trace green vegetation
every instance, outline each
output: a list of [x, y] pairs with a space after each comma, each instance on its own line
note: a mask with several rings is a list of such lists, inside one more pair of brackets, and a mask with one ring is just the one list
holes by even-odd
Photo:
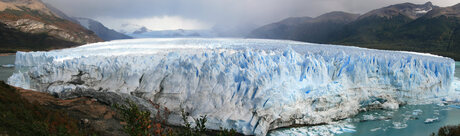
[[207, 121], [207, 115], [203, 116], [200, 116], [200, 118], [195, 119], [196, 126], [195, 129], [195, 133], [202, 133], [206, 132], [206, 128], [205, 124]]
[[150, 118], [150, 112], [138, 110], [140, 109], [138, 107], [134, 102], [127, 100], [128, 105], [116, 105], [114, 106], [118, 109], [122, 116], [122, 119], [128, 124], [124, 126], [124, 128], [125, 132], [130, 135], [133, 136], [149, 136], [150, 134], [149, 129], [150, 131], [152, 121]]
[[233, 130], [233, 128], [229, 130], [229, 129], [224, 128], [220, 127], [220, 133], [219, 131], [218, 136], [234, 136], [238, 135], [238, 134], [234, 128]]
[[[239, 134], [233, 129], [222, 129], [218, 132], [210, 131], [206, 129], [207, 115], [201, 116], [198, 118], [194, 119], [195, 123], [196, 123], [194, 128], [192, 128], [192, 124], [188, 121], [189, 114], [183, 110], [181, 110], [182, 119], [184, 122], [184, 127], [177, 128], [169, 127], [165, 125], [166, 121], [169, 112], [166, 107], [164, 110], [166, 114], [161, 116], [159, 111], [155, 117], [154, 115], [153, 121], [150, 117], [150, 112], [146, 111], [142, 111], [135, 103], [129, 100], [126, 100], [127, 105], [115, 105], [121, 114], [122, 118], [126, 123], [124, 127], [124, 131], [128, 134], [132, 136], [204, 136], [208, 135], [229, 136], [235, 136]], [[154, 104], [155, 108], [160, 109], [158, 105]]]
[[26, 100], [22, 98], [18, 91], [14, 88], [6, 84], [0, 80], [0, 135], [18, 135], [33, 136], [37, 135], [44, 136], [52, 136], [57, 135], [61, 136], [70, 135], [86, 135], [85, 133], [80, 131], [78, 125], [78, 121], [70, 117], [63, 111], [53, 109], [41, 106], [35, 103], [31, 103]]
[[432, 133], [431, 136], [459, 136], [460, 134], [460, 125], [456, 125], [452, 126], [446, 126], [442, 127], [438, 130], [438, 134]]
[[193, 130], [192, 130], [190, 122], [188, 122], [188, 113], [186, 113], [182, 108], [181, 111], [182, 119], [184, 123], [185, 129], [182, 133], [184, 136], [192, 136], [193, 134]]

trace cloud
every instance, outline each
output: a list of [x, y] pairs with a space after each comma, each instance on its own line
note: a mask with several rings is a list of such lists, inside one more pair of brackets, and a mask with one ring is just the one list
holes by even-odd
[[[166, 24], [171, 23], [171, 18], [182, 18], [174, 20], [181, 22], [172, 25], [182, 24], [191, 23], [195, 22], [194, 26], [201, 27], [204, 25], [211, 25], [217, 23], [250, 23], [262, 25], [293, 16], [309, 16], [314, 17], [327, 12], [336, 11], [344, 11], [354, 13], [364, 13], [370, 10], [398, 3], [409, 2], [420, 4], [427, 2], [426, 0], [128, 0], [42, 0], [51, 4], [66, 13], [72, 16], [85, 17], [96, 19], [100, 19], [105, 24], [114, 23], [113, 20], [121, 19], [130, 20], [148, 20], [165, 21], [158, 24]], [[460, 0], [432, 0], [433, 4], [441, 6], [450, 6], [460, 2]], [[152, 24], [152, 21], [140, 21]], [[166, 17], [166, 19], [158, 19]]]

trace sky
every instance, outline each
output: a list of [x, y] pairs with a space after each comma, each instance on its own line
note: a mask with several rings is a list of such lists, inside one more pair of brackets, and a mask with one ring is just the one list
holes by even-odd
[[[194, 29], [208, 29], [217, 24], [226, 25], [248, 24], [259, 25], [263, 25], [279, 21], [288, 17], [299, 17], [306, 16], [315, 17], [322, 14], [333, 11], [341, 11], [362, 14], [373, 9], [384, 7], [389, 5], [407, 2], [418, 4], [422, 4], [428, 2], [427, 0], [41, 0], [54, 6], [70, 16], [91, 18], [99, 21], [111, 28], [118, 30], [123, 29], [123, 26], [145, 26], [152, 30]], [[460, 0], [430, 0], [434, 4], [442, 7], [451, 6], [460, 3]]]

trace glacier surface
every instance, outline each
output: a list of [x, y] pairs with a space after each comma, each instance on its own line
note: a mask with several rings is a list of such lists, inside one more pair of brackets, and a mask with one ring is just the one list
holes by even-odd
[[108, 92], [124, 95], [131, 95], [166, 107], [173, 112], [167, 122], [173, 125], [183, 124], [179, 117], [180, 109], [185, 109], [193, 118], [208, 114], [207, 128], [219, 130], [219, 126], [236, 129], [238, 132], [249, 135], [266, 135], [268, 130], [294, 125], [326, 123], [356, 115], [360, 111], [374, 108], [397, 109], [400, 104], [415, 103], [442, 99], [452, 91], [455, 63], [452, 59], [433, 55], [408, 52], [375, 50], [355, 47], [317, 44], [278, 40], [248, 39], [139, 39], [114, 41], [90, 44], [74, 48], [42, 52], [17, 52], [15, 66], [30, 68], [15, 73], [9, 78], [8, 83], [15, 86], [45, 92], [60, 94], [81, 90], [97, 92]]

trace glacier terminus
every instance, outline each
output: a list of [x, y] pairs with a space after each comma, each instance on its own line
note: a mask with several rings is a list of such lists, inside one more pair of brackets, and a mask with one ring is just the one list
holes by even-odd
[[398, 109], [399, 105], [443, 100], [453, 89], [455, 62], [449, 58], [427, 54], [410, 52], [378, 50], [346, 46], [318, 44], [279, 40], [251, 39], [170, 38], [172, 39], [144, 39], [120, 40], [90, 44], [73, 48], [41, 52], [17, 52], [15, 67], [27, 67], [27, 69], [18, 70], [8, 79], [8, 84], [28, 89], [55, 94], [63, 98], [69, 97], [73, 93], [87, 94], [96, 93], [110, 93], [135, 99], [141, 104], [151, 110], [156, 110], [148, 102], [156, 103], [172, 111], [167, 122], [172, 125], [183, 125], [180, 115], [182, 108], [194, 118], [204, 115], [208, 117], [207, 128], [218, 130], [220, 126], [228, 129], [232, 128], [243, 134], [250, 135], [265, 135], [269, 130], [296, 125], [312, 125], [325, 123], [354, 116], [359, 112], [375, 108]]

